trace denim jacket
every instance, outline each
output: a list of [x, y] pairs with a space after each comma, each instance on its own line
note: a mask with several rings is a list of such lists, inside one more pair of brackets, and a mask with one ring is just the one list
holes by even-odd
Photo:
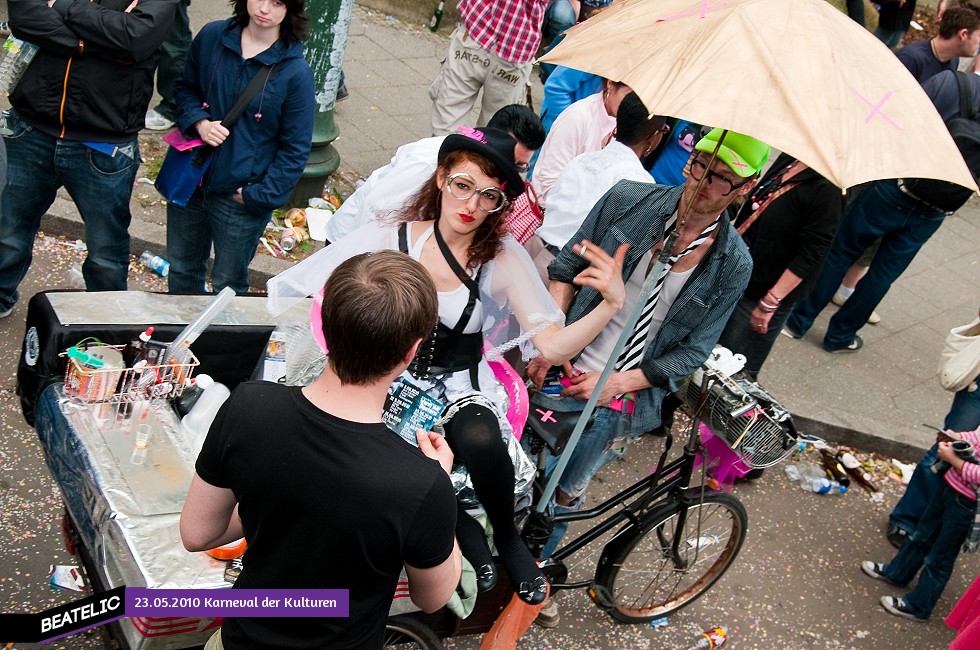
[[[652, 429], [660, 424], [660, 404], [666, 392], [677, 382], [696, 370], [707, 358], [722, 332], [737, 301], [743, 293], [751, 274], [752, 262], [748, 249], [731, 224], [727, 214], [723, 214], [715, 241], [670, 308], [656, 336], [646, 349], [640, 367], [653, 388], [638, 391], [632, 429], [640, 432]], [[666, 219], [677, 209], [683, 186], [675, 187], [621, 180], [596, 204], [577, 233], [549, 266], [550, 280], [571, 284], [574, 277], [587, 267], [587, 262], [572, 250], [572, 245], [584, 239], [599, 245], [611, 256], [622, 243], [630, 243], [623, 269], [624, 281], [630, 277], [643, 255], [660, 241]], [[577, 291], [568, 310], [566, 323], [573, 323], [596, 307], [602, 300], [601, 294], [589, 286]]]

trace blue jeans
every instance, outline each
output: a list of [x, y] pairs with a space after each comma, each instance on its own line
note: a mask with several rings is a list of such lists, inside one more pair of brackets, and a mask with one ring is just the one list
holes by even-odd
[[[933, 496], [944, 481], [942, 475], [934, 473], [931, 469], [938, 459], [938, 448], [935, 443], [919, 462], [912, 476], [904, 494], [894, 508], [889, 517], [889, 524], [911, 533], [916, 530], [919, 521]], [[972, 431], [980, 426], [980, 390], [971, 393], [961, 389], [954, 395], [953, 404], [944, 421], [944, 428], [954, 431]]]
[[846, 0], [846, 8], [849, 17], [863, 27], [865, 26], [865, 7], [864, 0]]
[[890, 29], [880, 26], [875, 30], [874, 35], [888, 47], [894, 49], [899, 45], [907, 30], [907, 28], [903, 29]]
[[[566, 506], [555, 504], [555, 513], [572, 512], [581, 508], [584, 495], [593, 476], [613, 459], [623, 456], [631, 438], [630, 431], [631, 416], [605, 407], [598, 407], [595, 412], [595, 417], [591, 426], [584, 431], [576, 446], [572, 451], [572, 455], [561, 476], [556, 493], [572, 499], [572, 503]], [[557, 524], [551, 537], [543, 549], [542, 557], [549, 558], [567, 531], [568, 523]], [[559, 458], [546, 452], [546, 475], [549, 479], [558, 463]], [[561, 398], [567, 402], [576, 402], [582, 406], [586, 403], [569, 398]], [[570, 407], [561, 410], [575, 410]]]
[[961, 547], [969, 532], [976, 509], [976, 502], [957, 492], [944, 482], [929, 503], [915, 531], [908, 539], [893, 560], [883, 566], [882, 573], [896, 584], [908, 584], [922, 567], [916, 587], [904, 596], [910, 612], [920, 618], [928, 618], [946, 585]]
[[199, 188], [184, 208], [169, 203], [167, 211], [167, 253], [171, 266], [169, 276], [169, 290], [173, 293], [201, 293], [206, 291], [207, 262], [213, 245], [214, 249], [214, 263], [212, 271], [212, 286], [216, 293], [228, 285], [238, 294], [246, 293], [249, 288], [249, 266], [269, 219], [271, 213], [255, 216], [234, 200], [232, 194], [217, 194]]
[[[577, 17], [574, 9], [568, 0], [552, 0], [546, 10], [542, 27], [542, 35], [551, 41], [543, 51], [542, 55], [547, 53], [561, 42], [564, 36], [564, 32], [576, 23]], [[542, 84], [555, 68], [556, 64], [546, 63], [539, 63]]]
[[12, 307], [19, 298], [17, 288], [29, 269], [33, 253], [33, 243], [43, 215], [52, 204], [59, 188], [63, 186], [72, 198], [84, 223], [88, 253], [82, 269], [87, 289], [91, 291], [126, 291], [129, 264], [130, 240], [128, 229], [131, 221], [130, 198], [140, 161], [137, 139], [118, 146], [114, 157], [95, 151], [78, 142], [59, 139], [34, 129], [11, 111], [7, 119], [8, 134], [3, 136], [7, 151], [7, 174], [0, 215], [0, 310]]
[[881, 237], [881, 245], [866, 275], [858, 284], [853, 294], [831, 319], [823, 343], [825, 349], [834, 351], [848, 346], [895, 281], [907, 267], [925, 242], [939, 229], [945, 214], [929, 207], [903, 193], [893, 181], [877, 181], [860, 193], [845, 211], [837, 234], [817, 283], [808, 297], [797, 304], [787, 323], [790, 329], [801, 335], [807, 332], [816, 317], [831, 300], [847, 270], [876, 239]]
[[781, 330], [793, 309], [794, 303], [782, 303], [772, 315], [767, 332], [763, 335], [751, 329], [751, 315], [759, 301], [742, 296], [738, 302], [719, 340], [719, 344], [734, 352], [743, 354], [746, 358], [744, 370], [751, 380], [755, 381]]

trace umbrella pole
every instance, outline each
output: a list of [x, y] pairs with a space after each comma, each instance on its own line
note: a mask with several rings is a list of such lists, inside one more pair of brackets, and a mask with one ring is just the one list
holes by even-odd
[[[592, 392], [576, 424], [565, 448], [535, 507], [536, 513], [544, 513], [557, 488], [557, 485], [588, 422], [597, 405], [599, 396], [608, 379], [614, 371], [616, 363], [629, 337], [639, 320], [645, 305], [655, 287], [656, 281], [665, 267], [676, 244], [682, 226], [692, 206], [687, 205], [683, 215], [679, 215], [677, 226], [668, 236], [653, 268], [648, 274], [621, 334], [601, 373], [596, 386]], [[714, 161], [728, 131], [724, 130], [708, 164], [709, 169]], [[707, 171], [698, 182], [697, 190], [701, 187], [708, 175]]]

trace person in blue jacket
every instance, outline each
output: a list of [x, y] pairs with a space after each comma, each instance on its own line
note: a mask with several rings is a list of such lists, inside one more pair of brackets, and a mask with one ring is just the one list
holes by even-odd
[[[207, 263], [213, 245], [212, 287], [216, 293], [228, 285], [240, 294], [249, 290], [248, 267], [273, 209], [285, 204], [301, 175], [310, 153], [315, 106], [313, 74], [302, 53], [308, 22], [303, 0], [235, 0], [231, 19], [206, 24], [193, 41], [176, 91], [178, 128], [189, 138], [198, 138], [215, 149], [203, 180], [185, 208], [168, 204], [167, 251], [170, 261], [169, 288], [172, 293], [197, 293], [205, 291]], [[273, 66], [269, 79], [229, 130], [219, 123], [255, 75], [266, 65]]]

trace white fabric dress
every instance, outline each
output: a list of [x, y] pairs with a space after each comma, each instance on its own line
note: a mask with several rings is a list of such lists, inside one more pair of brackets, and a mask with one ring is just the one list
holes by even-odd
[[[480, 299], [463, 333], [483, 331], [485, 353], [478, 366], [479, 392], [473, 388], [469, 371], [465, 370], [428, 379], [418, 379], [405, 372], [404, 378], [426, 390], [430, 395], [447, 405], [469, 395], [482, 394], [494, 404], [505, 436], [511, 433], [505, 417], [506, 397], [486, 359], [499, 359], [502, 353], [526, 341], [550, 325], [564, 326], [564, 315], [540, 281], [532, 262], [523, 247], [507, 234], [502, 240], [502, 248], [494, 259], [484, 265], [479, 281]], [[319, 294], [326, 280], [340, 263], [360, 253], [382, 250], [398, 250], [398, 224], [371, 222], [270, 280], [268, 286], [270, 311], [276, 315], [291, 306], [291, 300]], [[451, 328], [457, 323], [467, 302], [468, 290], [462, 283], [456, 290], [439, 293], [439, 320]], [[432, 227], [427, 228], [413, 245], [412, 240], [420, 227], [416, 222], [409, 225], [409, 255], [418, 260], [424, 243], [432, 233]]]

